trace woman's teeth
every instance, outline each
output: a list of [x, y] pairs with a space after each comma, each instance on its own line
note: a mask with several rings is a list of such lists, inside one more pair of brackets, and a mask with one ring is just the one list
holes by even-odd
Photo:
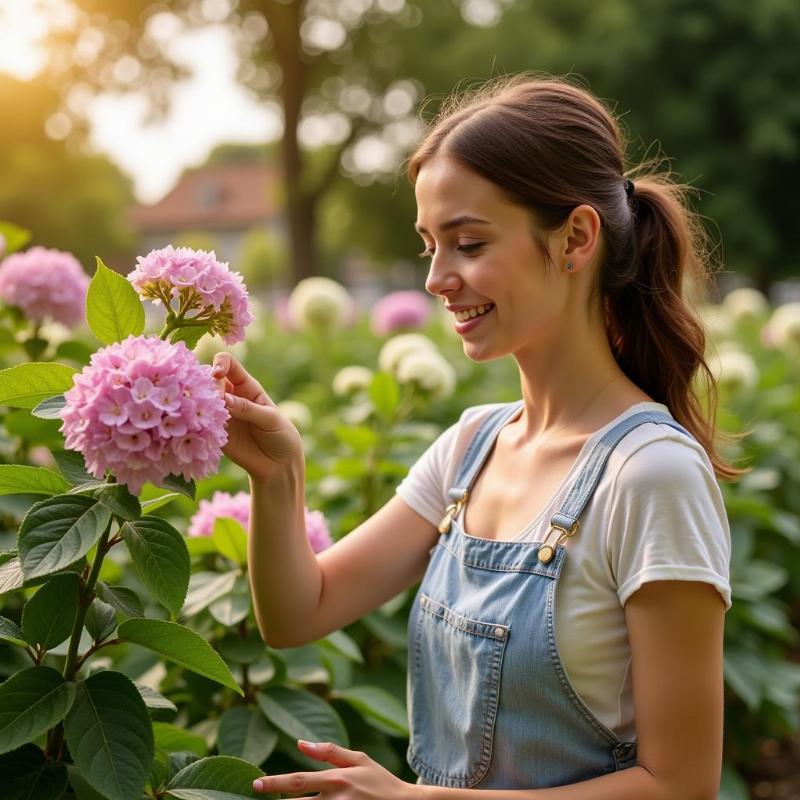
[[462, 322], [481, 315], [492, 309], [495, 305], [490, 303], [490, 304], [483, 305], [462, 311], [455, 312], [455, 317], [457, 321]]

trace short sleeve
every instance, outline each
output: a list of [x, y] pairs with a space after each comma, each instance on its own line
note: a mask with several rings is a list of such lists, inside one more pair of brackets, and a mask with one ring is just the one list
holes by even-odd
[[643, 583], [659, 580], [690, 580], [710, 583], [719, 591], [727, 611], [731, 606], [730, 567], [731, 545], [729, 525], [721, 491], [706, 453], [699, 444], [677, 432], [647, 442], [630, 454], [619, 468], [612, 487], [609, 514], [607, 551], [621, 606]]
[[460, 420], [441, 433], [414, 463], [395, 491], [410, 507], [434, 525], [438, 525], [448, 501], [445, 487], [445, 483], [460, 425]]

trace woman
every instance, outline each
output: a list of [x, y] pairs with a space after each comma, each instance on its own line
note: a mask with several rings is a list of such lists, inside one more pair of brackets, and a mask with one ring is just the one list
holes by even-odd
[[451, 311], [467, 357], [477, 362], [513, 355], [520, 371], [521, 401], [468, 407], [417, 461], [385, 507], [315, 559], [303, 534], [304, 479], [301, 440], [259, 385], [227, 354], [215, 358], [233, 412], [227, 453], [250, 473], [252, 495], [251, 582], [261, 635], [272, 647], [299, 646], [357, 620], [402, 590], [421, 582], [409, 619], [409, 764], [419, 777], [416, 785], [402, 782], [366, 756], [328, 743], [300, 749], [336, 768], [267, 777], [256, 788], [328, 798], [465, 798], [473, 796], [570, 800], [709, 800], [717, 796], [721, 762], [723, 719], [722, 649], [724, 612], [730, 607], [730, 533], [717, 478], [732, 479], [740, 472], [721, 459], [692, 384], [700, 368], [715, 389], [703, 358], [704, 333], [685, 298], [688, 283], [701, 290], [707, 270], [697, 226], [677, 186], [661, 175], [627, 177], [619, 127], [605, 106], [585, 90], [564, 81], [519, 76], [494, 82], [447, 104], [408, 164], [418, 206], [417, 228], [431, 262], [425, 288]]

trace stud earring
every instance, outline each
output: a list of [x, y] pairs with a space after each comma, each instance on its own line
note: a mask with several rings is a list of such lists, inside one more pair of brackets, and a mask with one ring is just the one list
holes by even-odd
[[568, 270], [572, 270], [574, 266], [575, 265], [571, 262], [570, 262], [566, 264], [566, 269]]

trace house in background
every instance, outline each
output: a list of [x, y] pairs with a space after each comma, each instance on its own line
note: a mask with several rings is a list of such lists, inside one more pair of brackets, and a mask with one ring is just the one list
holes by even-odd
[[138, 252], [142, 254], [180, 241], [194, 234], [213, 242], [217, 258], [230, 263], [234, 270], [241, 255], [245, 237], [254, 230], [259, 229], [286, 239], [285, 225], [280, 206], [281, 177], [277, 166], [265, 162], [236, 162], [211, 164], [186, 172], [171, 191], [160, 201], [152, 205], [136, 205], [131, 211], [131, 221], [139, 237]]

